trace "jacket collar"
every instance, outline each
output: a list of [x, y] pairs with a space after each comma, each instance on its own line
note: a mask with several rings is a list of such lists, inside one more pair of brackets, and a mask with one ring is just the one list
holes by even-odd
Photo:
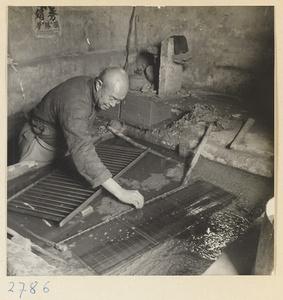
[[96, 106], [96, 93], [95, 86], [96, 78], [90, 78], [88, 82], [88, 85], [90, 89], [90, 93], [93, 101], [94, 106]]

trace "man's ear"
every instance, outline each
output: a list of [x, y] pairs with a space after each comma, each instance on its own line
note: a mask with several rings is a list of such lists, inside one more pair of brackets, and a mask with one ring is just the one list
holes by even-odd
[[95, 87], [96, 91], [99, 91], [101, 88], [103, 84], [104, 83], [100, 80], [102, 79], [97, 78], [96, 82], [95, 83]]

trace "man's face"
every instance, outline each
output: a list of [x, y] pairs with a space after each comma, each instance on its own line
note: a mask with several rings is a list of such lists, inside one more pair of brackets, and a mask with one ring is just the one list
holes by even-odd
[[99, 107], [103, 110], [106, 110], [112, 107], [115, 107], [115, 105], [120, 103], [125, 97], [125, 94], [120, 92], [120, 91], [115, 88], [106, 87], [102, 87], [97, 93], [98, 107]]
[[99, 107], [103, 110], [110, 109], [108, 108], [115, 107], [116, 104], [120, 103], [121, 100], [116, 99], [115, 96], [110, 93], [105, 92], [102, 90], [101, 89], [98, 93], [97, 97], [98, 99], [98, 107]]

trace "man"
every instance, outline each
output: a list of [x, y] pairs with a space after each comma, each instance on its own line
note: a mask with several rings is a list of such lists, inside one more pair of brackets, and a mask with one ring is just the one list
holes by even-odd
[[144, 199], [142, 195], [136, 190], [125, 190], [113, 179], [111, 174], [98, 157], [93, 144], [91, 133], [91, 127], [95, 117], [96, 113], [99, 109], [105, 110], [114, 106], [125, 98], [129, 87], [129, 81], [127, 73], [123, 69], [116, 67], [106, 68], [97, 78], [93, 78], [86, 76], [81, 76], [72, 78], [55, 87], [43, 97], [42, 101], [31, 111], [29, 123], [25, 124], [19, 139], [20, 161], [36, 161], [44, 165], [51, 163], [51, 162], [68, 149], [79, 173], [83, 175], [90, 183], [93, 188], [101, 185], [124, 203], [132, 204], [137, 208], [143, 207]]

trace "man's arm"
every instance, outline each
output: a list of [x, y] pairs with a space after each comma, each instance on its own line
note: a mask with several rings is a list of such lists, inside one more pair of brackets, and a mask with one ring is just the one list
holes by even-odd
[[101, 185], [120, 200], [125, 203], [132, 204], [137, 208], [142, 208], [144, 201], [143, 197], [137, 190], [125, 190], [113, 179], [111, 174], [107, 168], [103, 165], [96, 152], [92, 140], [88, 125], [88, 116], [90, 115], [91, 109], [85, 101], [78, 98], [69, 102], [65, 105], [61, 119], [61, 124], [68, 146], [68, 148], [79, 173], [85, 177], [89, 181], [93, 188]]
[[129, 204], [133, 204], [136, 208], [142, 208], [144, 204], [144, 197], [136, 190], [127, 190], [122, 188], [113, 178], [110, 178], [103, 183], [102, 182], [102, 186], [115, 196], [122, 202]]

